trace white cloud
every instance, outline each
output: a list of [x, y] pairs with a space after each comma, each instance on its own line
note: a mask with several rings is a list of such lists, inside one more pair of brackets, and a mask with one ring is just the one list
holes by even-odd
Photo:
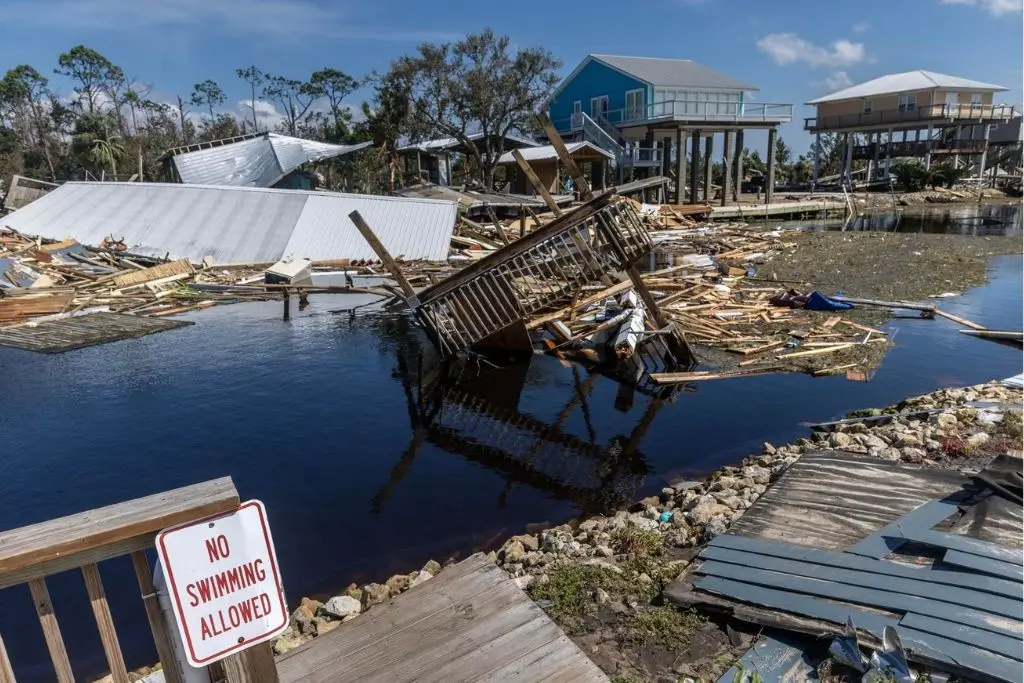
[[757, 41], [757, 47], [772, 58], [777, 64], [784, 65], [803, 62], [813, 67], [836, 67], [853, 65], [862, 62], [866, 57], [864, 44], [843, 39], [837, 40], [828, 47], [818, 45], [804, 39], [793, 33], [775, 33], [764, 36]]
[[870, 24], [865, 21], [859, 21], [852, 26], [851, 30], [855, 33], [863, 33], [867, 32], [870, 28]]
[[0, 23], [11, 27], [29, 25], [57, 26], [79, 30], [90, 29], [112, 29], [116, 30], [206, 26], [248, 35], [273, 35], [279, 37], [305, 37], [314, 36], [357, 40], [411, 42], [449, 40], [454, 36], [448, 32], [378, 28], [357, 24], [336, 4], [327, 5], [309, 0], [246, 0], [244, 7], [234, 0], [65, 0], [50, 0], [45, 11], [40, 11], [37, 0], [14, 0], [0, 4]]
[[853, 85], [853, 81], [845, 71], [837, 71], [824, 79], [821, 83], [829, 92], [833, 92], [847, 88]]
[[999, 16], [1012, 13], [1021, 13], [1024, 8], [1024, 0], [940, 0], [940, 4], [977, 6], [981, 8], [994, 16]]

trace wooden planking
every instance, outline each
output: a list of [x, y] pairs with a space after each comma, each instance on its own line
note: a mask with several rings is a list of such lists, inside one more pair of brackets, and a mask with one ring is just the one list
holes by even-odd
[[[1010, 547], [1021, 548], [1024, 537], [1024, 507], [998, 496], [993, 495], [981, 501], [969, 510], [949, 532], [968, 536]], [[1017, 460], [1017, 468], [1021, 461]]]
[[789, 542], [817, 548], [836, 549], [848, 547], [928, 501], [946, 498], [970, 482], [956, 473], [888, 463], [877, 458], [837, 452], [806, 454], [791, 466], [731, 527], [732, 532], [740, 535]]
[[218, 662], [222, 667], [226, 683], [279, 683], [279, 678], [274, 658], [272, 647], [269, 642], [265, 642], [236, 653]]
[[961, 624], [914, 613], [908, 613], [900, 622], [900, 627], [906, 627], [933, 634], [984, 649], [996, 652], [1018, 661], [1022, 661], [1022, 639], [999, 635], [988, 631], [983, 631]]
[[44, 579], [35, 579], [29, 582], [30, 590], [51, 659], [55, 670], [56, 678], [59, 683], [74, 683], [74, 677], [58, 623]]
[[1019, 639], [1024, 633], [1024, 626], [1019, 619], [1010, 619], [959, 606], [881, 589], [873, 589], [820, 580], [748, 567], [742, 567], [714, 561], [702, 563], [698, 571], [703, 574], [788, 591], [794, 594], [801, 594], [900, 612], [911, 612], [946, 619]]
[[1024, 581], [1024, 574], [1021, 567], [1008, 563], [990, 559], [957, 550], [947, 550], [943, 557], [943, 561], [948, 564], [969, 569], [986, 574], [1018, 582]]
[[45, 353], [59, 353], [125, 339], [136, 338], [195, 324], [190, 321], [165, 319], [113, 313], [101, 312], [0, 329], [0, 345], [30, 351]]
[[73, 293], [56, 293], [39, 296], [8, 297], [0, 298], [0, 324], [16, 323], [28, 318], [59, 313], [65, 310], [73, 301]]
[[[896, 620], [846, 606], [770, 588], [716, 577], [703, 577], [696, 585], [702, 590], [776, 610], [807, 616], [837, 624], [845, 624], [848, 617], [852, 617], [858, 630], [865, 630], [880, 639], [884, 625], [898, 627]], [[956, 641], [909, 628], [898, 628], [903, 646], [909, 651], [910, 659], [940, 666], [955, 673], [971, 674], [973, 678], [978, 678], [977, 672], [986, 672], [990, 679], [1017, 683], [1020, 679], [1020, 662]]]
[[165, 619], [160, 607], [153, 581], [149, 563], [144, 550], [136, 550], [131, 555], [134, 569], [157, 652], [166, 683], [180, 683], [181, 678], [173, 651]]
[[[604, 675], [498, 567], [479, 554], [443, 571], [440, 575], [277, 660], [281, 682], [342, 683], [349, 681], [501, 681], [518, 679], [512, 673], [520, 670], [519, 681], [559, 680], [608, 681]], [[545, 648], [550, 649], [543, 666], [534, 661]]]
[[951, 501], [930, 501], [919, 507], [848, 548], [846, 552], [878, 559], [885, 557], [902, 544], [903, 540], [895, 540], [901, 538], [903, 529], [911, 526], [929, 529], [959, 511], [959, 506]]
[[[974, 608], [990, 613], [1010, 618], [1019, 618], [1021, 613], [1021, 601], [950, 585], [940, 588], [926, 579], [931, 570], [920, 570], [921, 580], [889, 576], [852, 569], [817, 565], [797, 560], [789, 560], [711, 546], [701, 553], [701, 559], [727, 563], [733, 565], [753, 567], [788, 574], [867, 588], [880, 588], [913, 596], [929, 598], [945, 603]], [[705, 573], [699, 568], [697, 573]]]
[[178, 275], [190, 275], [195, 271], [187, 259], [182, 259], [139, 270], [133, 271], [113, 277], [110, 282], [114, 288], [123, 288]]
[[15, 677], [2, 636], [0, 636], [0, 683], [16, 683]]
[[217, 479], [0, 533], [0, 588], [129, 553], [152, 545], [156, 533], [167, 527], [231, 511], [238, 507], [239, 496], [230, 477]]
[[89, 564], [82, 567], [82, 571], [91, 605], [100, 635], [101, 641], [110, 669], [113, 683], [129, 683], [127, 671], [112, 618], [107, 601], [98, 568], [96, 564]]
[[[941, 564], [929, 570], [895, 562], [877, 560], [838, 552], [819, 550], [791, 544], [774, 542], [726, 534], [715, 537], [709, 548], [728, 548], [762, 555], [850, 569], [909, 579], [929, 581], [940, 585], [959, 586], [1020, 600], [1024, 599], [1024, 587], [1020, 583], [966, 572], [948, 570]], [[935, 588], [936, 593], [944, 589], [940, 587]]]
[[903, 529], [905, 540], [957, 551], [1013, 565], [1020, 571], [1024, 559], [1018, 549], [1008, 548], [985, 541], [929, 529], [911, 528]]

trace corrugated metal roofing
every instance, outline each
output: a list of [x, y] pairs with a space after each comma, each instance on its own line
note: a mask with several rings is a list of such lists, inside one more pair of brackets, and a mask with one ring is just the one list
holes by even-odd
[[[424, 152], [439, 151], [460, 147], [462, 143], [455, 138], [448, 137], [417, 142], [413, 142], [407, 138], [399, 141], [398, 151], [420, 150]], [[539, 142], [514, 133], [509, 133], [504, 136], [506, 140], [525, 147], [540, 146]], [[484, 138], [483, 133], [474, 133], [467, 136], [470, 140], [475, 142]]]
[[887, 94], [893, 94], [941, 88], [947, 88], [961, 90], [988, 91], [992, 92], [1009, 90], [1003, 86], [922, 70], [912, 71], [882, 76], [810, 101], [806, 104], [818, 104], [827, 102], [870, 97]]
[[338, 145], [318, 142], [271, 133], [267, 133], [260, 137], [175, 155], [173, 161], [183, 183], [189, 184], [246, 187], [270, 187], [286, 175], [305, 163], [343, 155], [370, 146], [369, 142], [352, 145]]
[[[548, 145], [543, 147], [527, 148], [519, 151], [527, 161], [551, 160], [558, 159], [558, 154], [553, 145]], [[565, 146], [570, 155], [582, 150], [586, 150], [591, 152], [600, 154], [610, 159], [614, 158], [612, 154], [589, 142], [581, 142], [567, 143]], [[507, 164], [516, 163], [515, 159], [512, 152], [507, 152], [499, 158], [498, 164]]]
[[690, 60], [591, 54], [589, 56], [657, 87], [684, 87], [754, 91], [759, 89]]
[[445, 261], [457, 213], [457, 203], [448, 201], [267, 189], [147, 183], [68, 182], [25, 207], [4, 217], [2, 223], [23, 233], [54, 239], [74, 238], [86, 245], [100, 245], [106, 236], [123, 237], [131, 252], [159, 257], [186, 258], [198, 263], [208, 256], [216, 263], [273, 262], [288, 256], [318, 260], [376, 258], [349, 218], [348, 213], [358, 209], [393, 256], [406, 258]]

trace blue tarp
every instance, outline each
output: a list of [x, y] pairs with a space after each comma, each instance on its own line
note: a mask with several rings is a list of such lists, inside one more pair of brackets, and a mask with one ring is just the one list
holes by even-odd
[[808, 310], [821, 311], [830, 311], [846, 310], [854, 308], [853, 304], [832, 299], [815, 290], [809, 296], [804, 308]]

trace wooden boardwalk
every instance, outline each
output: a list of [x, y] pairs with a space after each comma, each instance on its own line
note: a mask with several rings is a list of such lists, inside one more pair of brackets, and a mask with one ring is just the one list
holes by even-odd
[[608, 683], [608, 677], [583, 653], [505, 573], [479, 553], [388, 602], [277, 659], [280, 683], [429, 682], [457, 683], [480, 682]]
[[738, 205], [734, 204], [712, 207], [711, 218], [715, 220], [730, 218], [735, 219], [749, 219], [753, 220], [766, 217], [778, 217], [808, 215], [817, 215], [825, 212], [832, 213], [838, 213], [847, 211], [847, 205], [840, 201], [811, 200], [799, 202], [775, 202], [771, 204], [748, 204]]
[[125, 339], [135, 338], [194, 324], [190, 321], [146, 317], [122, 314], [101, 312], [36, 323], [0, 328], [0, 346], [4, 346], [45, 353], [58, 353]]

